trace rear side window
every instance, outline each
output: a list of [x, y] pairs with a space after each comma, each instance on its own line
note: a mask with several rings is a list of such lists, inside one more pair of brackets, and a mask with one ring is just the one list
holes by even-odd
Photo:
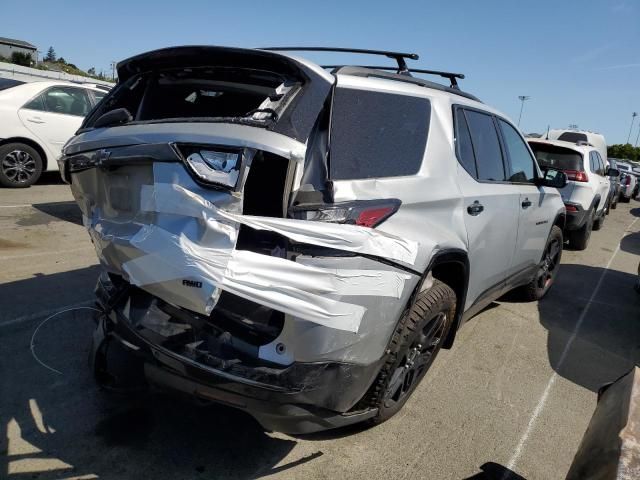
[[457, 155], [460, 163], [469, 174], [475, 178], [477, 178], [478, 174], [475, 162], [475, 159], [471, 137], [469, 131], [464, 114], [463, 110], [458, 110], [455, 114], [455, 126]]
[[411, 175], [417, 173], [422, 163], [428, 134], [431, 108], [429, 100], [410, 96], [343, 88], [337, 88], [333, 99], [330, 145], [330, 177], [335, 180], [344, 180]]
[[582, 154], [571, 149], [535, 142], [529, 142], [540, 167], [550, 167], [566, 171], [584, 171]]
[[593, 153], [596, 160], [597, 168], [597, 173], [600, 175], [604, 175], [605, 171], [605, 168], [604, 163], [600, 155], [597, 151], [594, 151]]
[[492, 116], [472, 110], [464, 110], [470, 133], [475, 156], [479, 180], [496, 181], [502, 181], [506, 180], [503, 159], [498, 134], [496, 130], [494, 121]]
[[588, 140], [586, 134], [575, 132], [563, 132], [558, 138], [558, 140], [570, 142], [575, 143], [579, 141], [582, 141], [587, 142]]
[[506, 149], [509, 155], [511, 171], [510, 170], [509, 181], [521, 183], [529, 183], [534, 181], [536, 177], [535, 172], [534, 161], [524, 141], [517, 131], [509, 124], [501, 119], [498, 120], [502, 131]]
[[23, 108], [38, 110], [67, 115], [80, 116], [85, 116], [91, 108], [89, 98], [84, 89], [69, 87], [52, 87], [39, 95], [23, 106]]
[[595, 152], [591, 151], [593, 152], [590, 152], [590, 171], [593, 173], [597, 173], [599, 169], [597, 160], [595, 156]]

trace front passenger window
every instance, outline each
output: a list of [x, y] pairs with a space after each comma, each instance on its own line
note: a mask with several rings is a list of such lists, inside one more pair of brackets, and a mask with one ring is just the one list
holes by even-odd
[[517, 131], [509, 124], [501, 119], [498, 120], [502, 131], [507, 151], [509, 155], [511, 171], [509, 173], [509, 181], [517, 183], [533, 183], [536, 177], [535, 171], [534, 161], [524, 141]]

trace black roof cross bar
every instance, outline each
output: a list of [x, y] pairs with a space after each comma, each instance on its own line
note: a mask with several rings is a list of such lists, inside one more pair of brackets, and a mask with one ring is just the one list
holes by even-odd
[[266, 47], [258, 49], [262, 50], [277, 51], [306, 51], [329, 52], [367, 54], [385, 56], [393, 59], [398, 63], [397, 72], [401, 74], [406, 74], [410, 75], [410, 71], [404, 59], [419, 60], [419, 55], [415, 53], [406, 53], [380, 50], [360, 49], [343, 48], [321, 47]]
[[[434, 75], [449, 79], [451, 88], [460, 89], [456, 79], [464, 79], [466, 75], [459, 73], [455, 73], [442, 71], [410, 68], [409, 73], [418, 73]], [[338, 69], [347, 66], [354, 66], [364, 68], [381, 70], [386, 71], [395, 71], [401, 74], [396, 67], [382, 66], [351, 65], [322, 65], [322, 68], [329, 69]]]

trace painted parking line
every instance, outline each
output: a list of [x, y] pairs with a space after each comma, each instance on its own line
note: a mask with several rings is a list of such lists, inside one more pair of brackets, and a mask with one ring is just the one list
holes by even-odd
[[596, 285], [576, 323], [571, 335], [562, 352], [557, 365], [536, 405], [536, 406], [520, 439], [508, 463], [507, 469], [500, 480], [507, 480], [520, 458], [539, 417], [546, 407], [548, 398], [558, 378], [558, 373], [565, 360], [572, 345], [576, 339], [586, 316], [589, 311], [592, 304], [595, 303], [595, 298], [599, 292], [605, 277], [614, 259], [620, 250], [620, 243], [637, 221], [637, 217], [625, 230], [615, 250], [611, 256], [600, 276]]

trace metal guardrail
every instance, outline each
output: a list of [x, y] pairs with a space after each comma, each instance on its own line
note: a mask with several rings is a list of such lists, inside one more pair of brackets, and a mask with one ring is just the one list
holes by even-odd
[[70, 74], [63, 72], [50, 71], [31, 68], [4, 62], [0, 62], [0, 77], [9, 78], [29, 82], [43, 80], [62, 80], [77, 83], [84, 83], [101, 84], [109, 86], [115, 85], [115, 83], [82, 76]]

